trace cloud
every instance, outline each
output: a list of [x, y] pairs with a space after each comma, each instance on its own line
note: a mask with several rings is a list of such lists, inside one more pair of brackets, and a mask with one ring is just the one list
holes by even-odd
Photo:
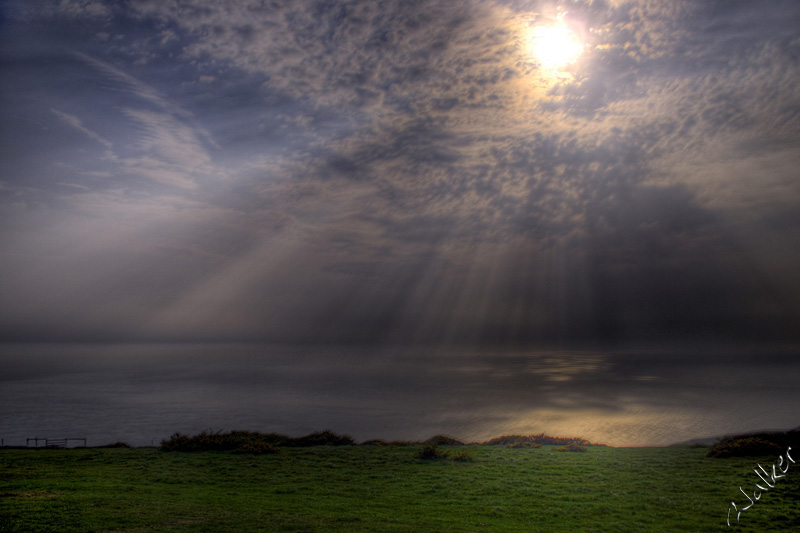
[[[208, 150], [218, 148], [209, 132], [197, 123], [192, 114], [163, 96], [154, 88], [105, 62], [76, 51], [75, 56], [103, 74], [104, 78], [118, 83], [105, 89], [126, 93], [126, 106], [105, 111], [105, 120], [116, 114], [130, 121], [124, 128], [125, 136], [115, 149], [113, 143], [85, 127], [78, 117], [56, 110], [52, 111], [69, 124], [104, 145], [108, 150], [104, 157], [126, 174], [142, 176], [164, 185], [186, 189], [194, 189], [200, 179], [223, 180], [226, 172], [214, 166]], [[120, 130], [110, 134], [120, 137]], [[97, 111], [87, 111], [95, 116]], [[136, 128], [130, 127], [131, 121]]]
[[57, 9], [62, 13], [69, 16], [84, 17], [101, 18], [108, 19], [113, 11], [102, 1], [70, 0], [61, 0], [58, 4]]
[[104, 146], [110, 150], [113, 148], [113, 144], [93, 131], [84, 126], [79, 118], [73, 115], [59, 111], [55, 109], [51, 109], [51, 111], [68, 124]]
[[[66, 142], [62, 130], [44, 134], [28, 123], [38, 143], [59, 147], [36, 160], [16, 158], [20, 177], [6, 183], [6, 198], [47, 198], [52, 212], [26, 217], [9, 208], [4, 216], [17, 224], [15, 249], [38, 258], [60, 249], [54, 240], [19, 240], [68, 220], [65, 242], [80, 242], [80, 230], [101, 227], [102, 247], [76, 247], [20, 285], [33, 295], [38, 278], [57, 279], [57, 272], [82, 271], [61, 289], [47, 284], [60, 303], [45, 312], [32, 303], [27, 318], [39, 310], [64, 331], [100, 321], [111, 331], [140, 338], [237, 338], [318, 342], [377, 341], [521, 343], [742, 334], [757, 336], [783, 328], [797, 316], [794, 301], [778, 298], [770, 283], [796, 293], [790, 267], [799, 263], [794, 245], [798, 119], [796, 30], [782, 22], [799, 8], [777, 0], [766, 9], [741, 2], [467, 2], [456, 5], [427, 0], [275, 3], [187, 1], [105, 3], [104, 19], [90, 16], [90, 2], [60, 4], [67, 29], [43, 33], [78, 60], [63, 64], [78, 91], [53, 90], [43, 109], [106, 150]], [[580, 60], [556, 75], [544, 71], [525, 46], [532, 27], [560, 17], [587, 43]], [[118, 309], [72, 317], [67, 309], [70, 297], [89, 303], [119, 286]], [[96, 38], [77, 35], [79, 23], [90, 29]]]
[[[157, 90], [152, 87], [106, 62], [90, 56], [84, 53], [75, 51], [73, 53], [77, 58], [101, 72], [111, 79], [118, 81], [125, 90], [137, 97], [153, 105], [160, 110], [171, 114], [182, 119], [191, 119], [192, 115], [181, 107], [171, 102], [162, 96]], [[209, 136], [205, 130], [199, 129], [207, 139]]]
[[214, 168], [210, 157], [198, 138], [194, 129], [168, 115], [136, 109], [123, 109], [123, 114], [135, 122], [140, 127], [140, 134], [136, 146], [144, 155], [137, 158], [128, 158], [123, 161], [124, 168], [140, 173], [158, 182], [184, 188], [192, 188], [196, 186], [196, 181], [199, 177], [211, 175], [215, 180], [224, 177], [224, 173]]

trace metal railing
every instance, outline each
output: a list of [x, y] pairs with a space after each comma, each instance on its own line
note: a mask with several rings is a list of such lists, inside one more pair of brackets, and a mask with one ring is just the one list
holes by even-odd
[[84, 447], [86, 447], [87, 439], [85, 438], [71, 438], [51, 439], [39, 437], [26, 438], [26, 447], [30, 447], [32, 441], [34, 443], [34, 447], [40, 447], [39, 443], [43, 442], [45, 448], [64, 448], [68, 447], [69, 441], [82, 441]]

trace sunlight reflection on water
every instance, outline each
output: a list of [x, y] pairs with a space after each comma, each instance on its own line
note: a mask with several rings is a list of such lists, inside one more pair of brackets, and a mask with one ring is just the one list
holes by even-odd
[[257, 346], [193, 345], [7, 345], [0, 347], [0, 362], [5, 370], [0, 380], [0, 435], [6, 444], [24, 444], [26, 437], [86, 437], [95, 445], [121, 440], [137, 445], [155, 444], [175, 432], [195, 433], [204, 429], [273, 431], [297, 435], [328, 428], [353, 435], [357, 439], [423, 439], [437, 433], [447, 433], [464, 440], [482, 440], [506, 433], [546, 433], [565, 436], [578, 436], [613, 445], [663, 445], [692, 438], [759, 429], [796, 427], [798, 423], [795, 385], [800, 365], [791, 354], [760, 358], [744, 355], [618, 354], [538, 352], [504, 352], [410, 349], [299, 349]]

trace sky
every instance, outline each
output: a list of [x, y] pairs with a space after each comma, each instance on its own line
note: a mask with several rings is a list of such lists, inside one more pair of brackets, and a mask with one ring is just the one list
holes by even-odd
[[[0, 341], [163, 342], [255, 342], [314, 345], [406, 345], [592, 348], [649, 345], [791, 345], [800, 340], [800, 7], [796, 0], [579, 0], [546, 2], [515, 0], [127, 0], [10, 0], [0, 8]], [[569, 36], [574, 55], [556, 65], [547, 49], [567, 47], [540, 36], [553, 26]]]

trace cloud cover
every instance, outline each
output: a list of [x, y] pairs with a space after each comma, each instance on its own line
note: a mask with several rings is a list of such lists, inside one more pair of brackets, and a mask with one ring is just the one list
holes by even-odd
[[[467, 1], [126, 1], [11, 2], [2, 25], [3, 160], [0, 164], [1, 333], [4, 339], [233, 340], [316, 343], [577, 344], [603, 345], [643, 342], [793, 342], [800, 312], [798, 185], [800, 100], [795, 89], [800, 75], [800, 7], [794, 2], [666, 2], [657, 0], [577, 2]], [[561, 16], [586, 44], [581, 58], [558, 75], [543, 70], [527, 47], [530, 28]]]

